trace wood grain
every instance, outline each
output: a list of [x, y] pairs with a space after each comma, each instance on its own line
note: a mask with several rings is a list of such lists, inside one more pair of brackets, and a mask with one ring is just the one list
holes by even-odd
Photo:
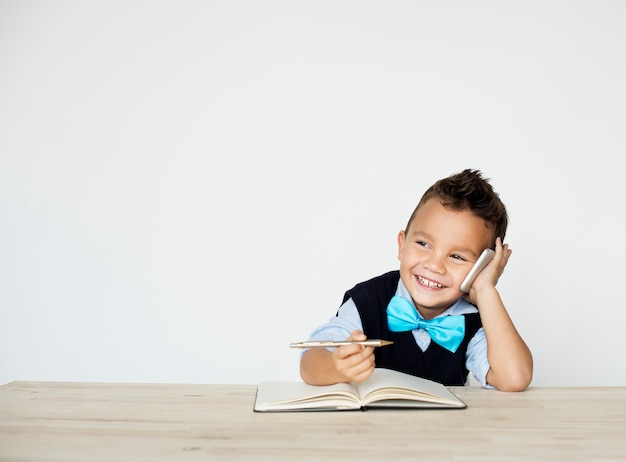
[[469, 407], [464, 410], [383, 410], [334, 412], [256, 413], [252, 411], [256, 385], [108, 384], [104, 383], [14, 382], [0, 387], [0, 461], [22, 462], [163, 461], [349, 461], [398, 460], [505, 461], [534, 460], [585, 461], [596, 460], [611, 461], [626, 460], [626, 387], [564, 388], [531, 388], [521, 393], [506, 393], [474, 387], [450, 387]]

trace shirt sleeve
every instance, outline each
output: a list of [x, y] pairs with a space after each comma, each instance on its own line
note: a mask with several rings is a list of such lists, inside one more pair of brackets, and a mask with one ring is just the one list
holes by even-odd
[[470, 341], [468, 345], [466, 360], [466, 367], [479, 383], [480, 382], [484, 388], [496, 388], [486, 382], [486, 376], [490, 368], [487, 355], [487, 343], [483, 328], [481, 327]]
[[326, 340], [343, 341], [355, 330], [363, 330], [361, 319], [354, 302], [350, 297], [339, 309], [337, 315], [332, 317], [328, 322], [316, 328], [308, 338], [313, 341]]

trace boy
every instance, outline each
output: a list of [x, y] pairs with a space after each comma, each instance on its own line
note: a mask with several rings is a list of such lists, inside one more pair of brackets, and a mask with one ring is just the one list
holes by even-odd
[[[368, 338], [392, 340], [392, 345], [376, 348], [356, 344], [341, 346], [334, 349], [315, 348], [303, 352], [300, 363], [301, 378], [307, 383], [324, 385], [341, 382], [362, 382], [372, 374], [375, 367], [384, 367], [427, 378], [448, 385], [465, 385], [469, 371], [486, 387], [507, 391], [524, 391], [531, 382], [533, 366], [532, 355], [511, 320], [495, 286], [509, 259], [512, 250], [503, 242], [508, 222], [505, 206], [479, 170], [467, 170], [438, 181], [425, 192], [410, 218], [405, 229], [398, 233], [398, 256], [400, 268], [356, 285], [344, 294], [344, 300], [335, 317], [312, 333], [310, 340], [364, 340]], [[495, 249], [495, 256], [478, 275], [467, 294], [462, 293], [459, 286], [484, 248]], [[444, 325], [437, 327], [432, 323], [454, 323], [452, 330]]]

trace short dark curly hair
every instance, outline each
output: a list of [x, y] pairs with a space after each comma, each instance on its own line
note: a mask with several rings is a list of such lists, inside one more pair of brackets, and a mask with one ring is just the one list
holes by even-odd
[[404, 231], [407, 233], [412, 222], [421, 206], [432, 198], [438, 198], [444, 207], [454, 210], [468, 210], [477, 216], [485, 220], [488, 226], [493, 229], [496, 237], [500, 237], [504, 240], [508, 224], [507, 209], [487, 179], [483, 177], [481, 171], [472, 169], [466, 169], [461, 172], [439, 180], [426, 190], [411, 216]]

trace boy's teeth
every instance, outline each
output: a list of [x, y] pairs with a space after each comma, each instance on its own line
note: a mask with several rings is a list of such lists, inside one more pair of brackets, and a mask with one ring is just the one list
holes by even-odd
[[439, 284], [424, 278], [420, 276], [418, 276], [418, 280], [423, 284], [431, 288], [440, 288], [444, 287], [443, 285]]

